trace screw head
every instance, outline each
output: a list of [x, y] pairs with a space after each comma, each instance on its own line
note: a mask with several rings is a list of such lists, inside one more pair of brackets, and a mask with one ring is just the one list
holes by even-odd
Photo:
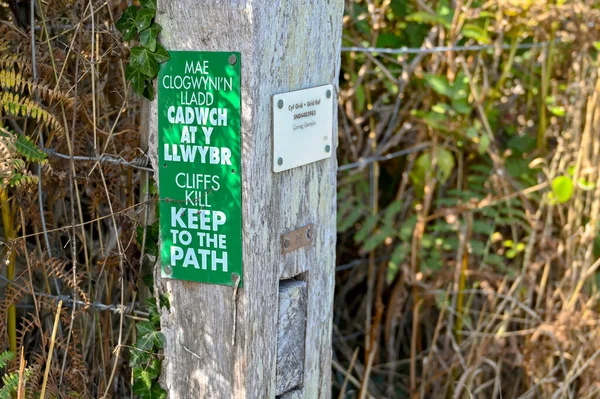
[[283, 243], [284, 248], [289, 248], [290, 244], [291, 244], [289, 239], [285, 239]]
[[164, 270], [165, 274], [170, 275], [172, 274], [172, 268], [168, 265], [164, 267]]
[[280, 156], [277, 161], [277, 163], [280, 167], [283, 163], [283, 160]]
[[308, 239], [312, 239], [313, 237], [313, 233], [312, 229], [308, 229], [310, 230], [307, 230], [306, 234]]
[[280, 99], [278, 102], [278, 108], [281, 109], [282, 109], [284, 104], [283, 100]]
[[228, 59], [229, 64], [231, 65], [235, 65], [237, 61], [237, 56], [235, 54], [231, 54]]
[[331, 90], [327, 90], [326, 92], [326, 96], [327, 98], [331, 98]]
[[239, 279], [239, 275], [235, 272], [231, 274], [231, 279], [233, 283], [237, 283], [235, 282]]
[[331, 150], [331, 149], [330, 145], [326, 145], [325, 148], [325, 150], [328, 154]]

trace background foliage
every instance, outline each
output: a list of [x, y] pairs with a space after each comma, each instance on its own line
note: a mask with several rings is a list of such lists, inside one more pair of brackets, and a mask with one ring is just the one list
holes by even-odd
[[597, 397], [600, 387], [597, 381], [600, 347], [597, 327], [598, 208], [600, 204], [598, 164], [600, 145], [597, 123], [597, 58], [600, 14], [597, 5], [579, 2], [479, 1], [347, 1], [343, 46], [421, 49], [408, 54], [344, 51], [340, 87], [340, 165], [404, 149], [409, 154], [339, 173], [338, 240], [338, 263], [334, 341], [335, 388], [339, 397], [438, 398]]

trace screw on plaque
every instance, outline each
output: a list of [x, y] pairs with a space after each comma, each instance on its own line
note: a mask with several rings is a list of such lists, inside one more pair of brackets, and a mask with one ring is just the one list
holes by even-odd
[[281, 158], [278, 158], [277, 163], [280, 167], [283, 163], [283, 158], [279, 157]]
[[231, 54], [228, 59], [229, 64], [231, 65], [235, 65], [237, 61], [237, 58], [235, 54]]
[[330, 145], [326, 145], [325, 147], [325, 151], [329, 153], [331, 149]]
[[308, 229], [306, 233], [308, 239], [312, 239], [313, 237], [313, 233], [312, 229]]
[[239, 275], [235, 272], [231, 274], [231, 279], [233, 283], [236, 283], [238, 281], [239, 277]]
[[287, 248], [285, 249], [289, 248], [290, 244], [291, 244], [289, 239], [285, 239], [283, 243], [284, 248]]
[[278, 102], [278, 108], [281, 109], [282, 109], [284, 104], [283, 100], [280, 99]]
[[172, 268], [169, 266], [165, 266], [164, 269], [165, 274], [170, 275], [172, 274]]
[[327, 90], [326, 94], [327, 98], [331, 98], [331, 90]]

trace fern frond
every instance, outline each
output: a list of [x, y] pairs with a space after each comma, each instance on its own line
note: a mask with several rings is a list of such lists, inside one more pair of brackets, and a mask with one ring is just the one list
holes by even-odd
[[49, 85], [42, 84], [34, 82], [29, 78], [26, 78], [21, 72], [17, 72], [13, 69], [6, 68], [8, 69], [0, 69], [0, 88], [12, 91], [21, 95], [27, 95], [30, 97], [38, 97], [47, 102], [47, 103], [60, 102], [66, 105], [72, 105], [72, 98], [59, 90], [52, 89]]
[[19, 376], [18, 373], [9, 373], [3, 376], [2, 381], [4, 385], [0, 390], [0, 399], [12, 399], [12, 395], [17, 392], [19, 380]]
[[9, 362], [14, 359], [14, 353], [10, 351], [0, 352], [0, 368], [5, 368], [8, 363]]
[[4, 110], [7, 113], [13, 116], [29, 117], [36, 120], [41, 125], [48, 128], [62, 136], [64, 133], [64, 128], [53, 115], [40, 104], [26, 97], [21, 97], [19, 94], [10, 92], [4, 92], [0, 98], [0, 105]]
[[24, 157], [27, 161], [39, 163], [44, 164], [47, 158], [47, 154], [42, 151], [33, 141], [32, 139], [28, 137], [23, 135], [18, 135], [15, 143], [15, 147], [17, 152]]
[[9, 180], [8, 185], [12, 187], [21, 187], [27, 185], [35, 185], [39, 182], [38, 176], [32, 174], [28, 171], [23, 171], [23, 173], [14, 173]]

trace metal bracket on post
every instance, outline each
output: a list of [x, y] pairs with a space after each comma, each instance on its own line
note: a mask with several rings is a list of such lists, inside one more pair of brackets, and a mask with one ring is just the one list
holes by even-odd
[[305, 226], [282, 235], [281, 240], [282, 254], [285, 254], [306, 246], [312, 244], [314, 237], [314, 230], [313, 223]]

